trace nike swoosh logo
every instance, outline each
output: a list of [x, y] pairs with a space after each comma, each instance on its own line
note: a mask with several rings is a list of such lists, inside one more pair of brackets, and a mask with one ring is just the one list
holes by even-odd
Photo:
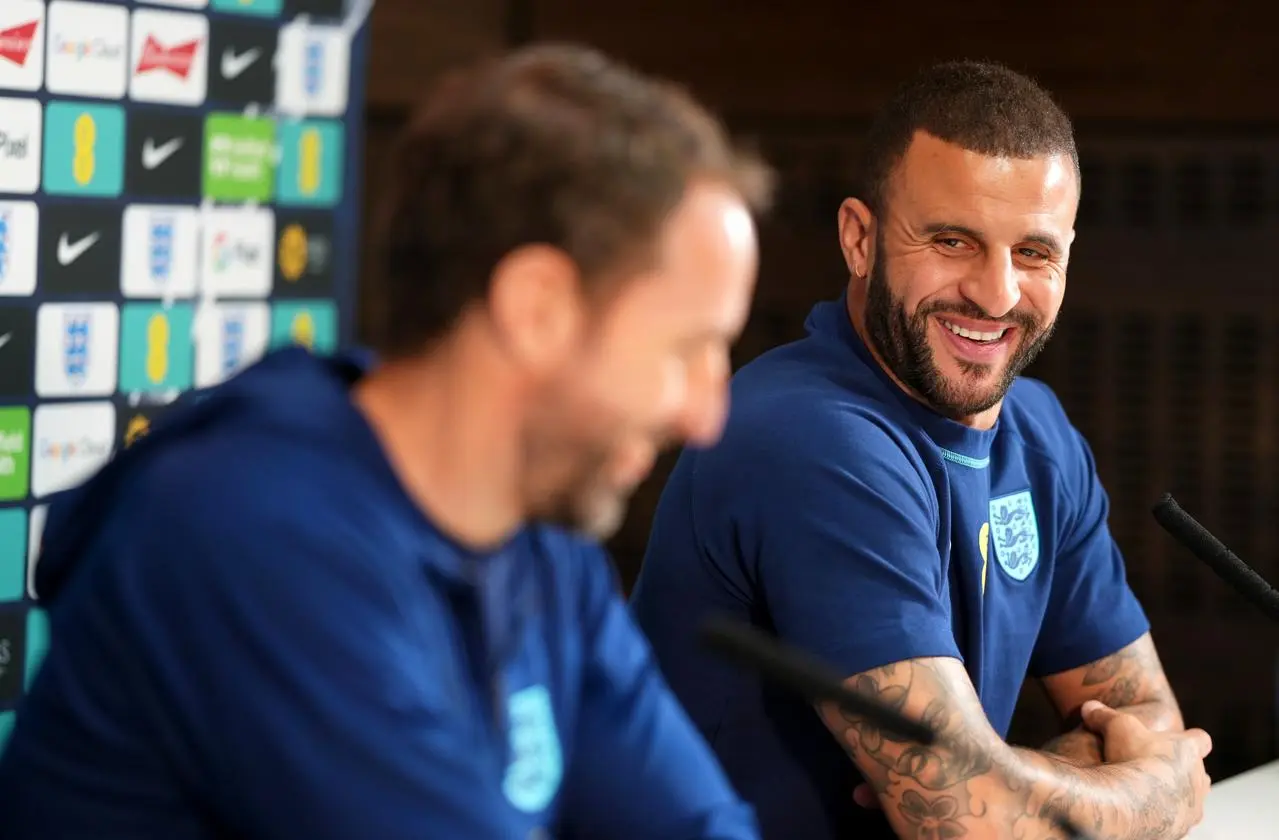
[[3, 348], [10, 340], [12, 336], [12, 333], [7, 333], [0, 337], [0, 348]]
[[154, 170], [177, 152], [184, 142], [184, 138], [177, 137], [157, 146], [151, 138], [147, 138], [144, 143], [141, 156], [143, 167], [148, 170]]
[[68, 266], [77, 260], [100, 239], [100, 233], [95, 232], [80, 239], [73, 243], [69, 241], [67, 234], [62, 234], [57, 245], [57, 260], [63, 266]]
[[261, 55], [262, 49], [254, 47], [238, 55], [230, 48], [225, 49], [221, 57], [221, 73], [228, 80], [234, 80], [244, 73]]

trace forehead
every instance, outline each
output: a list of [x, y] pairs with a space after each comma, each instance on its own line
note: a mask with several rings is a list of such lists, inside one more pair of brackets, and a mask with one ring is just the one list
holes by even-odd
[[629, 287], [627, 296], [633, 305], [659, 309], [670, 322], [698, 320], [717, 323], [730, 330], [749, 308], [756, 267], [756, 232], [750, 211], [740, 196], [730, 188], [711, 183], [694, 183], [667, 219], [660, 234], [655, 269]]
[[927, 216], [933, 221], [991, 225], [1002, 222], [1027, 221], [1033, 216], [1037, 225], [1050, 224], [1064, 232], [1072, 229], [1078, 203], [1079, 185], [1070, 155], [1048, 155], [1027, 159], [992, 156], [970, 151], [922, 132], [917, 134], [891, 177], [888, 191], [892, 210], [914, 217]]

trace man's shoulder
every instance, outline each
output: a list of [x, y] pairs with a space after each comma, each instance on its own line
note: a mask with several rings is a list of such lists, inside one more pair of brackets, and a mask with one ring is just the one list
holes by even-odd
[[866, 467], [875, 464], [920, 465], [927, 439], [902, 402], [902, 395], [865, 366], [827, 362], [812, 350], [787, 345], [746, 365], [734, 380], [731, 411], [721, 443], [704, 452], [707, 462], [741, 462], [745, 457], [796, 462], [845, 463], [854, 460]]
[[1001, 421], [1029, 446], [1053, 457], [1066, 456], [1078, 448], [1078, 435], [1057, 395], [1047, 383], [1030, 377], [1019, 377], [1010, 390], [1001, 413]]

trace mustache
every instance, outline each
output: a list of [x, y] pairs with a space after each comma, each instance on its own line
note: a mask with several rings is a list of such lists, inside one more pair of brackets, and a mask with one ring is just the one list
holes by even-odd
[[1035, 331], [1041, 327], [1042, 323], [1040, 319], [1029, 313], [1014, 311], [1001, 316], [993, 316], [970, 300], [957, 303], [937, 302], [918, 308], [914, 316], [917, 321], [933, 315], [953, 315], [957, 317], [988, 321], [1010, 326], [1016, 326], [1028, 331]]

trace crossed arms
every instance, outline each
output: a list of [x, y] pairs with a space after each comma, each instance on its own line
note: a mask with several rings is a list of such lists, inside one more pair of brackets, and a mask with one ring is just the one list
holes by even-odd
[[[1008, 746], [991, 727], [962, 664], [952, 657], [910, 659], [853, 676], [850, 685], [934, 726], [940, 735], [937, 744], [926, 746], [895, 739], [858, 718], [823, 708], [822, 716], [875, 791], [898, 837], [937, 840], [960, 838], [1015, 838], [1037, 840], [1060, 837], [1047, 818], [1060, 813], [1105, 837], [1141, 840], [1181, 836], [1197, 804], [1182, 802], [1193, 785], [1187, 775], [1194, 764], [1190, 757], [1171, 753], [1125, 764], [1102, 765], [1102, 739], [1083, 728], [1074, 730], [1037, 752]], [[1148, 634], [1110, 657], [1045, 679], [1045, 685], [1060, 710], [1070, 716], [1089, 698], [1124, 708], [1150, 725], [1181, 729], [1181, 717]], [[1189, 749], [1189, 741], [1173, 749]]]

